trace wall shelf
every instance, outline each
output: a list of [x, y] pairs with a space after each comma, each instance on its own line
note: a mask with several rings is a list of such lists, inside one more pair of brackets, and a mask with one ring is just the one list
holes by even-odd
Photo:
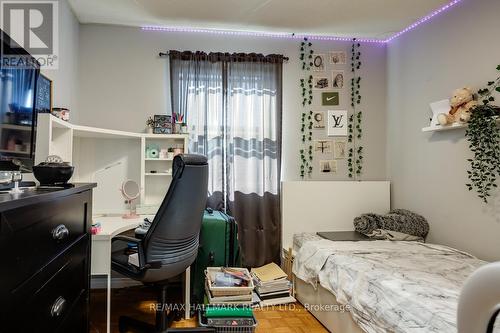
[[173, 158], [145, 158], [146, 161], [173, 161]]
[[457, 129], [466, 128], [467, 126], [467, 124], [451, 124], [453, 125], [441, 126], [443, 125], [438, 125], [430, 126], [422, 128], [422, 132], [427, 132], [444, 131]]
[[167, 173], [163, 172], [164, 173], [158, 172], [160, 173], [145, 173], [146, 176], [172, 176], [172, 174], [171, 173]]
[[[445, 131], [459, 129], [467, 128], [469, 126], [466, 124], [453, 123], [455, 124], [444, 126], [440, 125], [436, 125], [422, 128], [422, 132], [430, 132]], [[500, 118], [496, 117], [497, 124], [500, 124]]]

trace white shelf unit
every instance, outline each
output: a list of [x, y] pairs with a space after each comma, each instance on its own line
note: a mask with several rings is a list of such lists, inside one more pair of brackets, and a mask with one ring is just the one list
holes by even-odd
[[[137, 204], [141, 206], [150, 203], [148, 211], [154, 214], [154, 205], [159, 204], [167, 190], [172, 176], [165, 172], [171, 168], [173, 159], [145, 159], [145, 148], [148, 143], [157, 143], [161, 148], [168, 147], [172, 144], [182, 144], [187, 149], [188, 135], [168, 135], [139, 133], [99, 128], [72, 124], [49, 114], [38, 114], [35, 160], [36, 164], [44, 161], [48, 155], [59, 155], [64, 160], [75, 166], [75, 172], [70, 182], [97, 182], [98, 186], [94, 191], [93, 210], [94, 214], [120, 214], [126, 211], [127, 207], [119, 190], [123, 181], [130, 179], [138, 182], [141, 188], [141, 196]], [[159, 173], [153, 174], [148, 173], [154, 168]]]
[[141, 140], [141, 187], [142, 191], [141, 196], [143, 199], [140, 203], [146, 206], [152, 206], [159, 205], [163, 199], [171, 182], [173, 158], [147, 158], [146, 151], [148, 145], [157, 145], [160, 149], [177, 148], [181, 147], [185, 153], [188, 148], [188, 134], [143, 134]]

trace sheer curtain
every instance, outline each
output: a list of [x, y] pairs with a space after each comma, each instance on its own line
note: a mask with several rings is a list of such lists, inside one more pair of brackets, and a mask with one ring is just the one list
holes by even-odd
[[280, 184], [281, 150], [281, 113], [282, 67], [283, 57], [278, 55], [265, 56], [254, 54], [232, 54], [214, 53], [210, 54], [170, 51], [172, 110], [185, 115], [190, 133], [190, 151], [208, 155], [211, 178], [210, 183], [212, 194], [209, 200], [211, 206], [225, 210], [236, 218], [238, 224], [243, 263], [247, 266], [258, 266], [272, 261], [279, 262], [281, 243]]
[[211, 196], [211, 201], [216, 201], [217, 209], [223, 209], [222, 201], [224, 180], [223, 141], [224, 136], [223, 127], [224, 102], [223, 87], [223, 63], [219, 61], [217, 56], [198, 53], [170, 51], [170, 64], [172, 111], [184, 115], [188, 126], [190, 147], [188, 152], [206, 155], [209, 163], [209, 184], [208, 189]]

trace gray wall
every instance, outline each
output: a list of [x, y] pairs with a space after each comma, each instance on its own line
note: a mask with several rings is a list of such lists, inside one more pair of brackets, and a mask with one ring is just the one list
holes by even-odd
[[431, 224], [430, 241], [453, 246], [468, 251], [486, 260], [500, 260], [500, 198], [496, 196], [495, 202], [486, 206], [475, 195], [466, 190], [468, 164], [465, 160], [471, 156], [464, 135], [466, 130], [455, 130], [444, 132], [422, 133], [421, 128], [429, 125], [430, 110], [428, 103], [447, 98], [455, 88], [470, 85], [477, 89], [499, 74], [494, 70], [500, 62], [500, 48], [498, 33], [500, 29], [500, 0], [465, 0], [450, 11], [442, 14], [424, 25], [390, 43], [388, 50], [388, 136], [387, 140], [388, 160], [388, 175], [392, 183], [392, 206], [409, 208], [426, 216]]
[[[208, 34], [171, 33], [142, 31], [138, 28], [98, 25], [80, 25], [79, 62], [79, 98], [77, 119], [79, 124], [132, 131], [143, 131], [148, 115], [165, 113], [170, 108], [169, 97], [168, 60], [157, 58], [158, 51], [181, 50], [276, 53], [280, 53], [290, 57], [290, 61], [284, 65], [283, 102], [283, 180], [298, 179], [299, 158], [298, 153], [300, 138], [301, 91], [299, 89], [299, 80], [302, 74], [298, 58], [300, 41], [271, 38], [217, 36]], [[371, 180], [385, 179], [385, 146], [386, 50], [383, 45], [363, 45], [364, 64], [363, 75], [365, 79], [363, 89], [363, 96], [366, 107], [365, 132], [366, 162], [364, 179]], [[317, 53], [326, 53], [331, 50], [343, 49], [349, 51], [351, 43], [333, 42], [314, 42], [313, 47]], [[348, 179], [344, 164], [336, 176], [326, 176], [315, 173], [313, 179]], [[349, 103], [349, 86], [345, 86], [342, 104], [339, 109], [346, 108]], [[319, 94], [315, 94], [315, 105], [320, 105]], [[326, 106], [313, 108], [327, 110]], [[319, 162], [319, 157], [315, 162], [316, 167]], [[345, 66], [346, 74], [349, 67]]]
[[78, 68], [79, 50], [79, 29], [80, 25], [72, 11], [66, 0], [59, 0], [59, 68], [55, 70], [42, 70], [42, 73], [53, 80], [53, 107], [65, 107], [70, 109], [72, 113], [71, 116], [73, 122], [77, 121]]

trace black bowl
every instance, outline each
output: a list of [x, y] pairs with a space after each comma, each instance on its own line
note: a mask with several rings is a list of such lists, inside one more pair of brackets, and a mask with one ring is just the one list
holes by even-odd
[[33, 172], [35, 177], [40, 183], [40, 185], [63, 185], [67, 183], [72, 176], [74, 171], [74, 167], [67, 165], [60, 165], [46, 164], [44, 165], [40, 164], [33, 167]]

